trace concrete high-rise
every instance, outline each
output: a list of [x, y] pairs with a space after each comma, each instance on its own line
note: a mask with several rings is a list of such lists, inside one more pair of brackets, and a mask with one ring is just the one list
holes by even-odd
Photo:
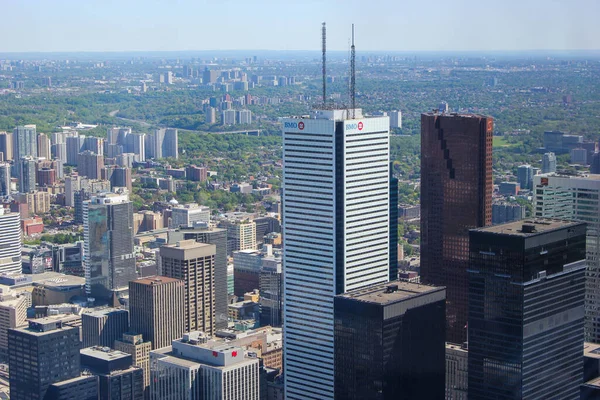
[[16, 169], [20, 172], [18, 174], [19, 184], [19, 191], [23, 193], [27, 193], [36, 190], [36, 160], [32, 157], [22, 157], [17, 164], [19, 167]]
[[86, 280], [86, 291], [88, 295], [103, 298], [111, 298], [115, 291], [127, 290], [128, 282], [137, 278], [133, 238], [133, 205], [126, 194], [103, 193], [83, 202], [84, 242], [84, 268]]
[[216, 330], [227, 328], [228, 320], [228, 301], [227, 248], [227, 230], [216, 228], [197, 228], [191, 229], [181, 229], [177, 232], [172, 233], [177, 235], [177, 239], [171, 240], [171, 236], [169, 236], [169, 243], [173, 243], [179, 240], [187, 240], [192, 239], [198, 242], [214, 244], [216, 246], [215, 261], [215, 308]]
[[143, 370], [136, 366], [132, 366], [132, 356], [127, 353], [105, 347], [91, 347], [80, 350], [81, 363], [81, 367], [98, 376], [98, 398], [105, 400], [144, 400]]
[[283, 235], [285, 242], [283, 255], [284, 275], [284, 342], [285, 398], [290, 399], [334, 399], [334, 295], [374, 284], [387, 282], [389, 278], [389, 205], [390, 201], [389, 138], [389, 117], [363, 117], [361, 109], [351, 110], [315, 110], [310, 118], [283, 118]]
[[0, 273], [22, 273], [22, 263], [21, 259], [22, 241], [22, 235], [20, 219], [20, 214], [17, 212], [10, 212], [8, 209], [0, 208]]
[[170, 128], [157, 129], [152, 137], [152, 157], [156, 159], [167, 158], [169, 157], [178, 159], [178, 133], [177, 129]]
[[443, 399], [445, 390], [445, 288], [395, 281], [367, 287], [336, 296], [334, 300], [335, 320], [335, 400], [390, 399]]
[[8, 330], [20, 327], [26, 325], [27, 311], [32, 299], [24, 293], [20, 293], [13, 290], [9, 287], [4, 285], [0, 287], [0, 354], [6, 355], [8, 350]]
[[170, 345], [172, 340], [183, 337], [185, 322], [185, 283], [180, 280], [162, 276], [152, 277], [129, 281], [129, 298], [130, 326], [132, 331], [142, 334], [144, 340], [152, 342], [152, 349], [162, 348]]
[[556, 156], [553, 152], [548, 152], [543, 155], [541, 172], [544, 173], [552, 173], [556, 172], [557, 163]]
[[533, 168], [531, 165], [520, 165], [517, 170], [517, 180], [522, 190], [531, 190], [533, 185], [533, 175], [534, 177]]
[[78, 163], [78, 156], [84, 149], [84, 144], [85, 136], [81, 135], [82, 136], [76, 136], [66, 137], [66, 150], [67, 164], [76, 166]]
[[587, 256], [585, 320], [585, 340], [589, 342], [600, 343], [600, 175], [576, 176], [569, 176], [553, 174], [534, 175], [534, 217], [553, 218], [586, 222], [587, 226], [586, 252]]
[[[13, 158], [16, 160], [20, 160], [24, 157], [30, 156], [34, 158], [38, 157], [37, 138], [36, 125], [26, 125], [22, 126], [18, 126], [14, 129], [12, 138], [13, 146]], [[17, 164], [17, 176], [20, 172], [20, 164]]]
[[165, 245], [160, 248], [160, 268], [159, 272], [161, 275], [181, 280], [185, 283], [185, 332], [189, 332], [199, 330], [211, 336], [215, 333], [215, 263], [216, 245], [199, 243], [194, 240], [184, 240], [172, 245]]
[[123, 309], [106, 308], [83, 313], [81, 317], [82, 321], [82, 340], [84, 348], [95, 346], [108, 347], [112, 348], [116, 339], [121, 339], [123, 334], [129, 331], [129, 313]]
[[101, 172], [104, 167], [104, 157], [101, 155], [88, 150], [78, 153], [77, 170], [79, 175], [82, 176], [87, 177], [90, 179], [101, 179]]
[[146, 158], [145, 143], [146, 139], [146, 134], [128, 134], [126, 140], [125, 153], [131, 153], [135, 154], [134, 159], [138, 162], [144, 162]]
[[468, 230], [492, 224], [492, 147], [493, 119], [482, 115], [426, 113], [421, 115], [421, 283], [447, 287], [447, 341], [460, 344], [466, 340], [467, 304], [467, 276], [469, 241]]
[[0, 163], [0, 196], [8, 196], [11, 192], [11, 180], [10, 163]]
[[126, 146], [126, 139], [128, 135], [132, 133], [132, 129], [128, 127], [114, 127], [107, 129], [107, 142], [110, 144], [115, 144], [123, 146]]
[[586, 223], [539, 219], [515, 222], [470, 230], [470, 260], [468, 270], [469, 315], [468, 320], [468, 396], [472, 400], [489, 399], [579, 399], [583, 375], [584, 314], [586, 255]]
[[150, 380], [150, 358], [151, 342], [143, 340], [143, 335], [135, 333], [124, 333], [122, 339], [114, 341], [114, 349], [130, 354], [132, 357], [132, 364], [143, 369], [143, 382], [144, 390], [148, 395]]
[[196, 222], [203, 222], [207, 223], [210, 222], [210, 207], [202, 206], [194, 203], [174, 207], [171, 209], [171, 228], [188, 227], [193, 227]]
[[44, 133], [40, 133], [37, 137], [38, 157], [43, 158], [47, 160], [51, 160], [51, 145], [50, 138], [46, 135]]
[[45, 399], [46, 392], [50, 384], [78, 377], [80, 373], [80, 350], [79, 331], [78, 327], [70, 327], [62, 324], [62, 321], [48, 318], [42, 318], [34, 320], [30, 320], [27, 328], [12, 329], [8, 331], [8, 351], [10, 390], [10, 398], [17, 400], [40, 400]]
[[0, 150], [3, 154], [3, 161], [9, 161], [13, 160], [13, 133], [9, 132], [0, 132]]

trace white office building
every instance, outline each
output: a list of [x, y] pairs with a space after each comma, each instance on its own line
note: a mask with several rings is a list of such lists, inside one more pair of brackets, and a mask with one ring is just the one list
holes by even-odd
[[185, 334], [182, 339], [174, 340], [171, 346], [150, 352], [151, 378], [151, 400], [169, 399], [192, 400], [210, 399], [221, 400], [259, 400], [259, 359], [245, 356], [243, 348], [224, 343], [209, 341], [202, 333], [196, 331]]
[[354, 118], [349, 117], [350, 110], [334, 110], [314, 111], [310, 118], [283, 118], [283, 236], [285, 240], [283, 260], [284, 270], [284, 303], [285, 399], [334, 399], [334, 343], [333, 296], [369, 285], [388, 281], [389, 257], [389, 117], [363, 118], [361, 109], [356, 109]]
[[585, 177], [577, 176], [563, 176], [555, 174], [544, 174], [534, 176], [534, 215], [537, 217], [554, 218], [587, 222], [586, 250], [588, 263], [586, 275], [585, 333], [585, 341], [600, 343], [600, 205], [600, 175], [591, 174]]
[[11, 212], [4, 208], [0, 207], [0, 273], [22, 273], [22, 263], [21, 259], [22, 241], [22, 236], [20, 220], [20, 214], [16, 212]]
[[210, 220], [210, 208], [193, 203], [181, 206], [172, 208], [171, 221], [170, 228], [187, 227], [193, 227], [196, 222], [204, 222], [208, 223]]

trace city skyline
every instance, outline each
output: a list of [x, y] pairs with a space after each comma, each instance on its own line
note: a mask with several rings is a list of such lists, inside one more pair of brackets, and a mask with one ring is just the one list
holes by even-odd
[[[4, 14], [8, 16], [25, 15], [30, 23], [23, 24], [21, 18], [7, 18], [0, 30], [0, 34], [13, 39], [3, 43], [0, 52], [152, 51], [236, 49], [300, 50], [313, 48], [319, 37], [318, 27], [322, 21], [328, 22], [329, 49], [347, 51], [351, 22], [356, 23], [357, 43], [361, 51], [518, 50], [599, 50], [594, 39], [600, 32], [593, 16], [600, 14], [600, 3], [589, 0], [550, 3], [539, 0], [509, 1], [492, 5], [472, 0], [462, 0], [458, 4], [439, 1], [429, 2], [426, 9], [419, 3], [406, 4], [380, 0], [366, 7], [360, 1], [352, 0], [341, 7], [333, 2], [289, 3], [283, 11], [278, 3], [266, 0], [249, 3], [230, 1], [227, 9], [236, 9], [225, 21], [209, 16], [224, 15], [223, 5], [181, 0], [173, 5], [160, 2], [146, 3], [138, 0], [126, 2], [88, 2], [83, 6], [70, 0], [48, 3], [37, 0], [26, 4], [17, 2], [5, 4]], [[219, 40], [204, 39], [218, 33]], [[310, 9], [310, 18], [302, 17]]]

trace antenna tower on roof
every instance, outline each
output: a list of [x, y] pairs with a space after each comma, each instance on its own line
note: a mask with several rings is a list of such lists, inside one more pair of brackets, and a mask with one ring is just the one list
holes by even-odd
[[351, 51], [350, 66], [351, 70], [350, 75], [350, 94], [351, 102], [352, 118], [355, 118], [356, 101], [355, 84], [355, 54], [354, 31], [354, 24], [352, 24], [352, 40]]

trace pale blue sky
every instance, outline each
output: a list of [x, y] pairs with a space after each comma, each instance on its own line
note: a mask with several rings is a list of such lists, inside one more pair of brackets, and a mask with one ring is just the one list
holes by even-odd
[[279, 50], [319, 50], [320, 23], [326, 20], [328, 27], [328, 47], [333, 50], [347, 50], [351, 23], [356, 23], [357, 47], [360, 51], [514, 50], [580, 50], [599, 49], [600, 29], [600, 0], [350, 0], [328, 1], [306, 0], [300, 1], [250, 0], [173, 0], [169, 1], [145, 0], [0, 0], [0, 52], [59, 51], [106, 51], [243, 50], [256, 49]]

